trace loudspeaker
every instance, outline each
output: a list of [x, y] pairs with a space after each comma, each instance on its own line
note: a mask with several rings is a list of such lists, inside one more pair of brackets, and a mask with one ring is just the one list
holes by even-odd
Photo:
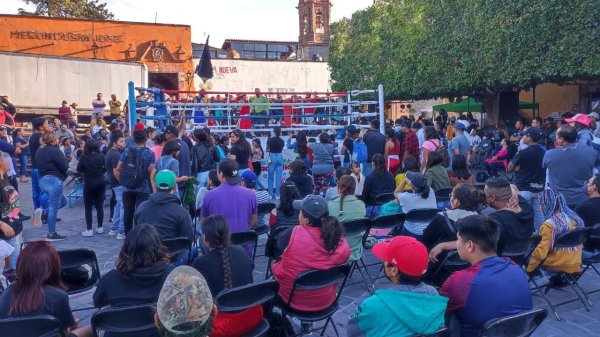
[[520, 116], [519, 109], [519, 91], [512, 91], [510, 92], [501, 92], [499, 98], [499, 120], [502, 120], [506, 126], [514, 125], [516, 121]]

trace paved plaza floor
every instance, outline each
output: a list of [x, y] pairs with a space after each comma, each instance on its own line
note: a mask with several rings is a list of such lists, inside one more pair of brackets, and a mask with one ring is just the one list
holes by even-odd
[[[113, 268], [122, 243], [106, 233], [87, 238], [80, 235], [85, 228], [84, 213], [82, 202], [72, 208], [65, 208], [59, 211], [59, 217], [63, 219], [57, 226], [57, 231], [62, 235], [68, 236], [65, 240], [53, 243], [57, 249], [87, 248], [96, 251], [102, 275]], [[562, 320], [558, 322], [550, 311], [542, 326], [535, 332], [534, 337], [574, 336], [600, 336], [600, 291], [591, 295], [591, 300], [594, 305], [588, 313], [578, 301], [559, 307], [558, 311], [561, 316]], [[356, 273], [348, 283], [358, 283], [345, 288], [341, 299], [340, 308], [334, 316], [334, 320], [341, 335], [345, 337], [345, 329], [349, 316], [355, 311], [356, 307], [368, 294], [364, 283], [359, 283], [360, 275]], [[29, 215], [33, 215], [30, 183], [20, 185], [22, 213]], [[70, 296], [72, 309], [92, 307], [92, 291], [84, 293]], [[46, 227], [33, 228], [30, 220], [24, 224], [24, 241], [42, 239], [45, 233]], [[585, 290], [600, 289], [600, 276], [592, 272], [586, 273], [581, 283]], [[255, 281], [264, 280], [267, 260], [263, 255], [256, 258]], [[572, 292], [565, 290], [551, 290], [549, 294], [551, 299], [558, 301], [574, 297]], [[75, 312], [77, 317], [81, 319], [83, 324], [89, 324], [89, 319], [95, 310], [84, 310]], [[537, 294], [534, 298], [534, 306], [548, 308], [545, 301]], [[376, 287], [380, 288], [388, 286], [388, 281], [383, 278], [376, 281]], [[366, 252], [367, 263], [375, 261], [370, 252]], [[329, 328], [326, 335], [335, 336], [333, 329]], [[379, 269], [378, 265], [372, 269], [372, 274], [376, 274]], [[108, 208], [105, 208], [105, 223], [108, 219]], [[258, 255], [262, 255], [262, 248], [259, 248]], [[266, 238], [261, 238], [262, 244]]]

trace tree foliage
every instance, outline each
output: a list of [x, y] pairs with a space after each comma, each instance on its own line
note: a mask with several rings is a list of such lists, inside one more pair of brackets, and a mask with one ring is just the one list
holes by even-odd
[[548, 82], [563, 83], [574, 80], [600, 80], [600, 22], [596, 14], [600, 4], [600, 0], [501, 0], [393, 0], [388, 3], [379, 3], [356, 13], [351, 18], [334, 23], [331, 28], [330, 64], [335, 91], [374, 87], [382, 82], [388, 99], [421, 99], [470, 95], [489, 103], [500, 91], [527, 89], [534, 85]]
[[33, 12], [29, 12], [21, 8], [19, 10], [20, 15], [38, 16], [59, 17], [71, 18], [90, 19], [102, 20], [113, 19], [114, 17], [113, 13], [106, 8], [107, 4], [105, 3], [99, 3], [99, 0], [23, 0], [27, 5], [32, 4], [36, 7]]

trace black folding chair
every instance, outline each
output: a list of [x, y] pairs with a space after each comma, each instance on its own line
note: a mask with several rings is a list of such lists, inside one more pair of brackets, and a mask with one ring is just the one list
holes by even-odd
[[88, 291], [96, 286], [100, 279], [100, 270], [95, 252], [92, 250], [81, 248], [82, 249], [61, 250], [57, 251], [61, 264], [61, 280], [67, 286], [67, 295], [72, 295]]
[[[577, 282], [582, 277], [584, 273], [588, 271], [591, 267], [596, 273], [596, 274], [600, 276], [600, 271], [596, 268], [595, 264], [600, 263], [600, 253], [590, 258], [582, 257], [582, 265], [583, 269], [577, 277]], [[586, 239], [600, 240], [600, 223], [595, 225], [591, 228], [587, 228], [588, 235]], [[590, 291], [586, 292], [587, 295], [598, 292], [600, 292], [600, 289]]]
[[[552, 310], [558, 320], [560, 320], [556, 307], [575, 301], [579, 299], [585, 307], [586, 311], [591, 311], [587, 304], [588, 302], [590, 307], [592, 304], [587, 295], [580, 286], [577, 281], [577, 274], [571, 274], [559, 271], [555, 271], [560, 276], [564, 277], [569, 285], [576, 294], [578, 298], [569, 300], [556, 304], [553, 303], [546, 295], [553, 285], [550, 283], [546, 286], [544, 291], [541, 290], [539, 285], [533, 276], [529, 276], [529, 280], [534, 286], [534, 290], [541, 294]], [[586, 229], [581, 229], [572, 231], [571, 231], [562, 235], [555, 240], [554, 249], [565, 249], [582, 245], [586, 238]], [[542, 267], [546, 259], [543, 259], [535, 270], [530, 274], [532, 275], [536, 274]]]
[[[345, 222], [341, 222], [344, 228], [344, 234], [346, 237], [354, 235], [362, 234], [361, 245], [364, 251], [364, 243], [369, 234], [371, 227], [371, 220], [368, 218], [363, 218]], [[373, 282], [362, 258], [362, 253], [358, 260], [351, 261], [351, 266], [349, 277], [350, 279], [352, 277], [354, 270], [358, 270], [361, 276], [362, 280], [365, 284], [368, 290], [371, 292], [374, 290]], [[368, 281], [363, 273], [363, 269], [367, 275]], [[347, 284], [349, 285], [353, 285], [358, 283]]]
[[[374, 229], [391, 229], [397, 226], [399, 232], [404, 224], [405, 218], [405, 214], [400, 213], [398, 214], [394, 214], [379, 216], [375, 218], [370, 221], [370, 227], [369, 232]], [[368, 268], [376, 265], [380, 265], [382, 263], [379, 261], [370, 264], [366, 264], [362, 256], [361, 261], [358, 263], [362, 264], [362, 268], [368, 272]], [[363, 248], [366, 250], [371, 249], [367, 245], [368, 233], [363, 240]], [[374, 278], [369, 277], [372, 282]], [[383, 265], [379, 272], [381, 273]], [[371, 288], [374, 288], [373, 282]]]
[[425, 209], [416, 209], [406, 212], [405, 217], [405, 222], [407, 221], [411, 222], [428, 223], [432, 221], [439, 212], [438, 208], [427, 208]]
[[284, 251], [287, 247], [291, 236], [292, 230], [294, 226], [278, 226], [271, 230], [268, 237], [267, 242], [265, 249], [265, 255], [268, 259], [267, 264], [265, 275], [265, 279], [268, 279], [271, 275], [271, 266], [274, 260], [276, 260], [282, 255]]
[[370, 213], [369, 218], [372, 218], [374, 210], [374, 206], [381, 206], [385, 204], [390, 201], [394, 200], [395, 198], [394, 194], [392, 193], [383, 193], [376, 196], [374, 202], [366, 206], [373, 206]]
[[252, 244], [253, 250], [252, 254], [251, 259], [254, 264], [256, 254], [258, 239], [258, 233], [252, 230], [249, 231], [230, 233], [230, 240], [233, 245], [245, 245]]
[[[285, 321], [286, 316], [290, 316], [295, 317], [304, 322], [314, 322], [326, 320], [325, 325], [321, 328], [315, 328], [310, 330], [310, 332], [321, 330], [321, 336], [323, 336], [328, 325], [331, 322], [337, 336], [340, 336], [337, 328], [332, 320], [332, 315], [336, 312], [339, 307], [339, 300], [349, 274], [350, 268], [349, 264], [344, 264], [325, 270], [314, 270], [302, 273], [295, 280], [289, 296], [284, 305], [282, 302], [280, 306], [282, 313], [282, 321]], [[304, 311], [291, 308], [296, 290], [316, 290], [329, 287], [334, 285], [338, 285], [336, 297], [330, 306], [320, 311]], [[300, 334], [295, 334], [292, 336], [297, 336]], [[301, 334], [309, 333], [306, 331]]]
[[[219, 312], [232, 313], [238, 313], [256, 306], [264, 304], [273, 301], [279, 290], [279, 284], [273, 279], [264, 281], [235, 288], [221, 291], [216, 297], [215, 301]], [[269, 323], [264, 317], [258, 325], [251, 331], [243, 335], [243, 337], [259, 337], [266, 336], [270, 329]], [[263, 313], [263, 316], [270, 317], [270, 313]]]
[[19, 317], [0, 319], [0, 331], [2, 336], [20, 336], [27, 337], [31, 336], [42, 337], [57, 337], [55, 336], [65, 337], [64, 330], [61, 326], [61, 324], [55, 317], [48, 315], [35, 315], [37, 316]]
[[152, 305], [134, 305], [136, 306], [116, 307], [109, 307], [103, 308], [94, 313], [91, 319], [91, 326], [93, 331], [94, 337], [98, 337], [101, 331], [108, 332], [122, 336], [126, 336], [133, 335], [137, 333], [158, 334], [154, 321], [154, 315], [157, 309]]
[[434, 272], [431, 277], [433, 279], [437, 279], [438, 275], [443, 271], [447, 272], [449, 273], [444, 275], [450, 274], [456, 271], [462, 270], [470, 267], [469, 263], [462, 260], [458, 254], [457, 250], [450, 250], [446, 255], [442, 262], [437, 268]]
[[444, 188], [435, 191], [436, 201], [438, 203], [442, 202], [446, 202], [450, 200], [450, 195], [453, 189], [454, 188]]
[[[271, 213], [272, 210], [276, 208], [276, 207], [275, 203], [261, 203], [257, 205], [257, 215], [259, 219]], [[257, 233], [259, 237], [263, 235], [268, 234], [270, 230], [270, 228], [268, 224], [266, 224], [261, 226], [254, 228], [254, 231], [257, 232]], [[265, 245], [258, 245], [257, 248], [260, 247], [265, 247]], [[258, 255], [261, 256], [265, 256], [263, 255]]]
[[191, 252], [192, 242], [189, 238], [185, 237], [179, 237], [175, 238], [165, 239], [164, 238], [163, 243], [167, 249], [169, 254], [170, 262], [174, 263], [180, 260], [180, 258], [183, 254], [187, 254], [188, 258], [187, 257], [186, 265], [190, 265], [192, 261]]
[[547, 310], [543, 308], [538, 308], [527, 311], [506, 317], [491, 320], [486, 322], [480, 333], [480, 337], [503, 337], [507, 336], [516, 337], [529, 337], [538, 328], [547, 316]]

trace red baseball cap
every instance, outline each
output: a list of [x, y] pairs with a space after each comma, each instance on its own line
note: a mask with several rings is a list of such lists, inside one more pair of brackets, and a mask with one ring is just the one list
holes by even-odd
[[408, 276], [417, 277], [421, 277], [426, 273], [428, 265], [428, 255], [427, 248], [420, 242], [413, 237], [403, 236], [398, 236], [387, 242], [381, 242], [374, 245], [372, 249], [373, 254], [378, 258], [392, 264], [397, 267], [399, 271]]
[[140, 122], [136, 124], [135, 123], [134, 130], [138, 131], [141, 130], [145, 130], [144, 124], [143, 124]]
[[568, 123], [577, 122], [589, 127], [589, 126], [591, 122], [590, 118], [587, 115], [583, 114], [577, 114], [572, 118], [568, 118], [564, 120]]

